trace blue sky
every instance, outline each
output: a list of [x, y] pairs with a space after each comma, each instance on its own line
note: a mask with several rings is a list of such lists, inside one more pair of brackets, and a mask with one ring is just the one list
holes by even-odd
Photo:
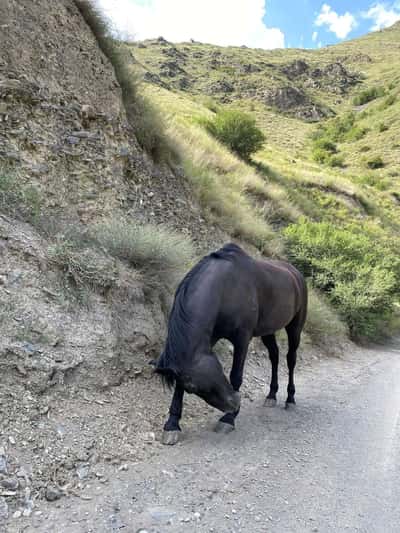
[[[400, 2], [389, 1], [385, 2], [375, 2], [368, 0], [333, 0], [324, 2], [319, 0], [268, 0], [264, 22], [267, 27], [277, 27], [285, 34], [285, 46], [290, 47], [303, 47], [312, 48], [322, 45], [332, 44], [360, 36], [374, 29], [379, 29], [393, 23], [396, 18], [400, 19]], [[331, 9], [323, 9], [324, 4]]]
[[400, 0], [383, 0], [378, 2], [370, 0], [176, 0], [94, 0], [111, 20], [115, 29], [122, 38], [140, 40], [162, 36], [171, 42], [180, 42], [192, 39], [206, 43], [263, 48], [301, 47], [314, 48], [346, 40], [389, 26], [400, 19]]

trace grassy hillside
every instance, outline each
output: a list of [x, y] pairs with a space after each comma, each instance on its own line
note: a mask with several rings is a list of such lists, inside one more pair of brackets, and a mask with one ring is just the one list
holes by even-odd
[[[267, 254], [289, 257], [305, 271], [313, 285], [324, 292], [348, 324], [354, 336], [375, 336], [393, 320], [400, 291], [400, 269], [398, 260], [400, 215], [400, 59], [397, 46], [400, 41], [400, 24], [350, 42], [317, 50], [279, 50], [269, 51], [230, 47], [225, 48], [197, 43], [171, 44], [162, 38], [128, 45], [135, 67], [147, 82], [146, 93], [167, 119], [168, 131], [179, 154], [187, 177], [211, 220], [216, 220], [232, 235], [248, 241]], [[256, 117], [257, 124], [266, 136], [264, 147], [255, 155], [250, 165], [238, 159], [206, 132], [202, 123], [223, 107], [244, 110]]]

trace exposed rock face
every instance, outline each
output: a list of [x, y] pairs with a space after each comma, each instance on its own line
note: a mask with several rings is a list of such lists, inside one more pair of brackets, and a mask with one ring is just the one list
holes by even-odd
[[184, 74], [185, 70], [179, 65], [178, 61], [172, 61], [167, 61], [161, 64], [160, 67], [160, 73], [162, 76], [169, 77], [173, 78], [180, 74]]
[[282, 72], [290, 79], [294, 79], [305, 74], [309, 71], [309, 65], [303, 60], [296, 60], [291, 63], [287, 65], [282, 68]]
[[331, 63], [322, 69], [315, 69], [310, 73], [310, 77], [306, 82], [306, 86], [317, 88], [323, 88], [331, 92], [338, 94], [346, 94], [350, 88], [360, 82], [360, 78], [357, 74], [349, 72], [342, 63], [337, 62], [335, 63]]
[[158, 85], [164, 88], [168, 88], [168, 86], [157, 74], [146, 71], [143, 77], [144, 81], [157, 85]]
[[232, 83], [231, 83], [227, 80], [219, 80], [209, 85], [208, 89], [207, 87], [207, 92], [212, 95], [220, 93], [226, 94], [231, 93], [234, 91], [234, 87]]
[[287, 76], [290, 80], [302, 83], [305, 87], [319, 89], [323, 89], [338, 94], [345, 94], [349, 89], [360, 81], [359, 75], [349, 72], [340, 60], [329, 64], [322, 68], [318, 68], [312, 69], [306, 61], [302, 60], [296, 60], [281, 69], [281, 72]]
[[[192, 201], [184, 177], [169, 169], [157, 167], [142, 151], [126, 119], [120, 92], [112, 67], [100, 51], [96, 41], [72, 0], [50, 3], [45, 0], [3, 0], [0, 5], [0, 168], [17, 173], [19, 182], [35, 186], [44, 197], [43, 211], [50, 220], [56, 216], [59, 226], [68, 221], [83, 224], [94, 222], [108, 215], [125, 215], [136, 221], [168, 224], [198, 239], [206, 234], [199, 209]], [[126, 268], [121, 268], [119, 284], [105, 294], [89, 293], [86, 308], [71, 309], [59, 289], [58, 270], [48, 262], [47, 251], [49, 243], [29, 226], [0, 216], [0, 308], [8, 310], [4, 320], [0, 320], [0, 360], [2, 364], [2, 383], [23, 380], [28, 388], [39, 392], [57, 381], [76, 380], [88, 387], [107, 381], [118, 381], [119, 370], [138, 356], [144, 362], [145, 353], [160, 348], [165, 330], [165, 317], [159, 299], [146, 292], [141, 281]]]
[[311, 100], [309, 96], [304, 91], [292, 86], [287, 86], [267, 91], [263, 94], [263, 101], [268, 105], [276, 107], [279, 111], [288, 113], [298, 118], [311, 122], [320, 120], [328, 115], [328, 111]]

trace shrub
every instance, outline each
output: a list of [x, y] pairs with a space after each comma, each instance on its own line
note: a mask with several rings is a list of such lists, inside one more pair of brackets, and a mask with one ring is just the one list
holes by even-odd
[[346, 338], [348, 334], [348, 329], [346, 325], [340, 318], [337, 313], [327, 301], [322, 293], [309, 284], [308, 291], [308, 307], [307, 320], [305, 326], [305, 330], [310, 336], [314, 342], [326, 342], [330, 338], [335, 338], [336, 343], [339, 338]]
[[340, 155], [333, 155], [327, 160], [327, 164], [332, 167], [341, 167], [341, 168], [345, 166], [344, 163], [344, 157]]
[[302, 219], [298, 223], [288, 226], [284, 232], [288, 245], [290, 258], [307, 277], [311, 278], [312, 284], [326, 293], [329, 299], [337, 308], [348, 325], [353, 337], [372, 337], [379, 333], [379, 328], [382, 321], [393, 312], [394, 303], [400, 294], [400, 259], [396, 251], [396, 244], [388, 240], [383, 233], [368, 231], [364, 227], [362, 232], [355, 226], [338, 227], [326, 222], [317, 223]]
[[395, 103], [396, 99], [396, 95], [394, 94], [390, 94], [385, 98], [380, 107], [383, 110], [389, 107]]
[[143, 273], [146, 280], [151, 284], [159, 284], [168, 285], [176, 281], [194, 260], [194, 251], [193, 246], [189, 238], [163, 227], [146, 224], [142, 225], [127, 222], [122, 220], [113, 219], [106, 222], [99, 224], [92, 229], [90, 233], [96, 243], [114, 257], [127, 262], [133, 267]]
[[321, 164], [325, 164], [328, 160], [331, 154], [328, 152], [322, 149], [318, 148], [314, 148], [312, 151], [312, 157], [314, 161]]
[[357, 106], [366, 104], [367, 103], [375, 99], [384, 95], [386, 90], [382, 87], [371, 87], [361, 92], [353, 98], [353, 104]]
[[367, 152], [371, 150], [371, 147], [367, 145], [365, 145], [359, 148], [360, 152]]
[[383, 178], [375, 173], [371, 173], [364, 175], [357, 178], [356, 179], [357, 182], [374, 187], [379, 190], [386, 190], [390, 187], [390, 182], [386, 179]]
[[322, 164], [326, 164], [332, 167], [344, 167], [344, 160], [343, 156], [337, 154], [337, 149], [336, 144], [332, 142], [325, 138], [321, 138], [315, 140], [313, 144], [312, 155], [313, 160], [317, 162]]
[[353, 127], [349, 129], [345, 135], [343, 136], [343, 140], [348, 141], [355, 141], [359, 140], [363, 137], [364, 137], [368, 130], [367, 128], [357, 126], [353, 126]]
[[165, 126], [159, 114], [144, 96], [140, 94], [138, 78], [131, 67], [128, 53], [123, 44], [115, 40], [112, 36], [108, 25], [98, 8], [89, 0], [74, 0], [83, 17], [95, 36], [100, 48], [112, 65], [118, 82], [121, 88], [123, 101], [126, 112], [127, 118], [135, 133], [140, 145], [158, 162], [174, 162], [177, 158], [177, 154], [165, 133]]
[[58, 234], [54, 243], [49, 247], [48, 251], [49, 259], [63, 271], [76, 288], [81, 289], [87, 287], [104, 290], [109, 288], [115, 284], [118, 278], [115, 262], [109, 257], [94, 248], [90, 246], [86, 246], [81, 242], [76, 239], [70, 240]]
[[372, 169], [376, 169], [384, 167], [384, 163], [381, 156], [373, 156], [365, 160], [365, 163], [368, 168]]
[[221, 142], [226, 145], [241, 158], [245, 160], [249, 160], [251, 155], [261, 148], [265, 140], [265, 136], [257, 126], [255, 120], [252, 116], [237, 110], [220, 110], [216, 115], [213, 120], [210, 120], [205, 123], [206, 129]]
[[324, 138], [320, 138], [315, 140], [314, 145], [315, 148], [320, 149], [326, 151], [330, 153], [335, 153], [337, 152], [337, 148], [335, 143], [334, 143], [328, 139]]
[[23, 185], [14, 174], [6, 169], [0, 169], [0, 211], [28, 222], [33, 223], [38, 220], [41, 213], [44, 200], [39, 190], [33, 185]]
[[390, 127], [385, 124], [385, 123], [382, 122], [378, 124], [378, 131], [381, 132], [387, 131], [389, 128]]

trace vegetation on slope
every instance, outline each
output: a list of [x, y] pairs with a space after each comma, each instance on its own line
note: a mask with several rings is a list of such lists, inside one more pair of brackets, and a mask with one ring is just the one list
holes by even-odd
[[[205, 208], [234, 234], [248, 240], [270, 255], [288, 256], [308, 275], [313, 286], [323, 291], [349, 326], [354, 337], [374, 337], [381, 332], [382, 321], [389, 322], [399, 300], [400, 284], [397, 256], [400, 243], [398, 239], [400, 194], [399, 180], [400, 154], [400, 100], [397, 88], [399, 61], [392, 45], [400, 38], [400, 24], [388, 30], [337, 46], [317, 51], [299, 50], [263, 51], [187, 43], [174, 45], [162, 39], [129, 45], [149, 84], [146, 91], [151, 99], [169, 119], [169, 131], [180, 150], [186, 173]], [[220, 109], [239, 109], [252, 114], [266, 137], [266, 144], [255, 156], [256, 164], [252, 168], [231, 155], [199, 126], [199, 120], [213, 120]], [[316, 110], [331, 110], [311, 116], [318, 123], [310, 124], [310, 101]]]

